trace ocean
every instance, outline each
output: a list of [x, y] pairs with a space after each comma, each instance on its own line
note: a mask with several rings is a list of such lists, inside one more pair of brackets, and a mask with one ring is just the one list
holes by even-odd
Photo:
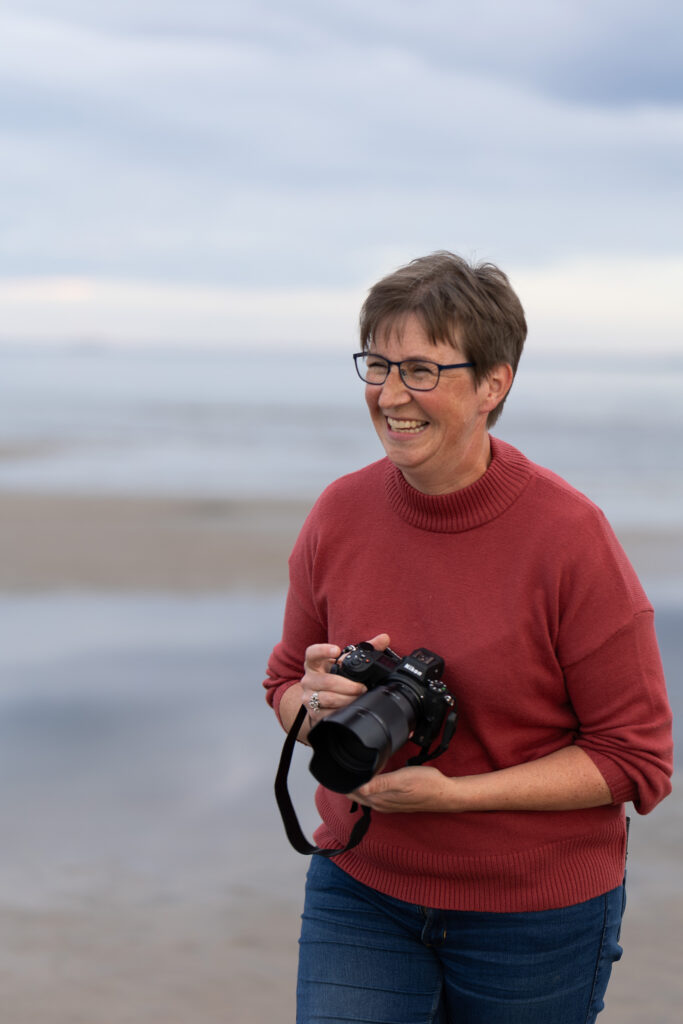
[[[0, 489], [21, 491], [242, 496], [314, 496], [332, 479], [383, 455], [364, 408], [363, 389], [347, 352], [243, 353], [224, 350], [78, 348], [64, 350], [5, 348], [0, 354]], [[557, 356], [526, 354], [495, 433], [521, 448], [530, 458], [555, 470], [597, 502], [616, 526], [680, 526], [683, 512], [683, 358]]]

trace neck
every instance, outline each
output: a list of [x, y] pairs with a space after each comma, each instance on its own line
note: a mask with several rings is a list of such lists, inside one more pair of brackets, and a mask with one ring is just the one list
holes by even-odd
[[441, 495], [455, 492], [473, 484], [486, 473], [492, 459], [490, 437], [487, 430], [475, 443], [471, 443], [465, 452], [454, 453], [451, 472], [446, 475], [440, 472], [438, 477], [431, 475], [427, 469], [423, 472], [411, 470], [400, 470], [409, 485], [422, 493], [429, 495]]

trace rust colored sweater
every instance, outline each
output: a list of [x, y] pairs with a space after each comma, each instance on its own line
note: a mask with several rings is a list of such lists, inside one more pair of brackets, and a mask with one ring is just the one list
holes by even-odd
[[[404, 655], [422, 645], [440, 654], [446, 661], [444, 680], [458, 699], [459, 724], [449, 750], [432, 763], [448, 776], [478, 774], [534, 760], [572, 743], [579, 744], [594, 761], [612, 791], [612, 805], [565, 812], [374, 813], [369, 831], [359, 847], [339, 857], [336, 862], [359, 881], [397, 898], [425, 906], [482, 911], [530, 911], [569, 905], [599, 895], [622, 882], [625, 852], [624, 802], [632, 801], [639, 813], [647, 813], [669, 792], [672, 763], [671, 720], [650, 605], [631, 566], [599, 508], [557, 476], [531, 462], [510, 445], [492, 438], [492, 461], [485, 475], [464, 490], [441, 496], [427, 496], [411, 488], [386, 458], [335, 482], [321, 496], [306, 521], [290, 558], [290, 585], [282, 639], [271, 655], [266, 683], [268, 700], [277, 711], [283, 691], [302, 676], [305, 647], [318, 641], [346, 645], [387, 631], [393, 649]], [[343, 846], [354, 822], [348, 798], [319, 787], [316, 802], [323, 822], [314, 836], [321, 847]], [[410, 742], [391, 759], [385, 770], [399, 767], [417, 750]]]

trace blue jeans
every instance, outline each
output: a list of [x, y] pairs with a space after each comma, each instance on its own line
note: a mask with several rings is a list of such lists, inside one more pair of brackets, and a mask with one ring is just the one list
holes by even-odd
[[555, 910], [521, 913], [441, 911], [410, 904], [384, 895], [357, 882], [329, 860], [314, 855], [309, 868], [300, 942], [297, 1024], [538, 1024], [591, 1024], [600, 1012], [612, 965], [622, 955], [618, 940], [625, 899], [624, 885], [580, 904]]

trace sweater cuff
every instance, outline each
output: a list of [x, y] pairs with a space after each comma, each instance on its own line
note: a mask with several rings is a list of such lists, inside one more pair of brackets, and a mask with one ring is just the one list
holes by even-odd
[[638, 795], [636, 786], [623, 772], [613, 760], [601, 752], [594, 750], [579, 743], [586, 754], [591, 758], [603, 777], [610, 791], [612, 798], [612, 804], [616, 805], [636, 800]]
[[285, 726], [280, 715], [280, 705], [284, 695], [298, 680], [291, 680], [291, 681], [283, 684], [271, 690], [270, 694], [272, 707], [281, 726], [284, 730]]

